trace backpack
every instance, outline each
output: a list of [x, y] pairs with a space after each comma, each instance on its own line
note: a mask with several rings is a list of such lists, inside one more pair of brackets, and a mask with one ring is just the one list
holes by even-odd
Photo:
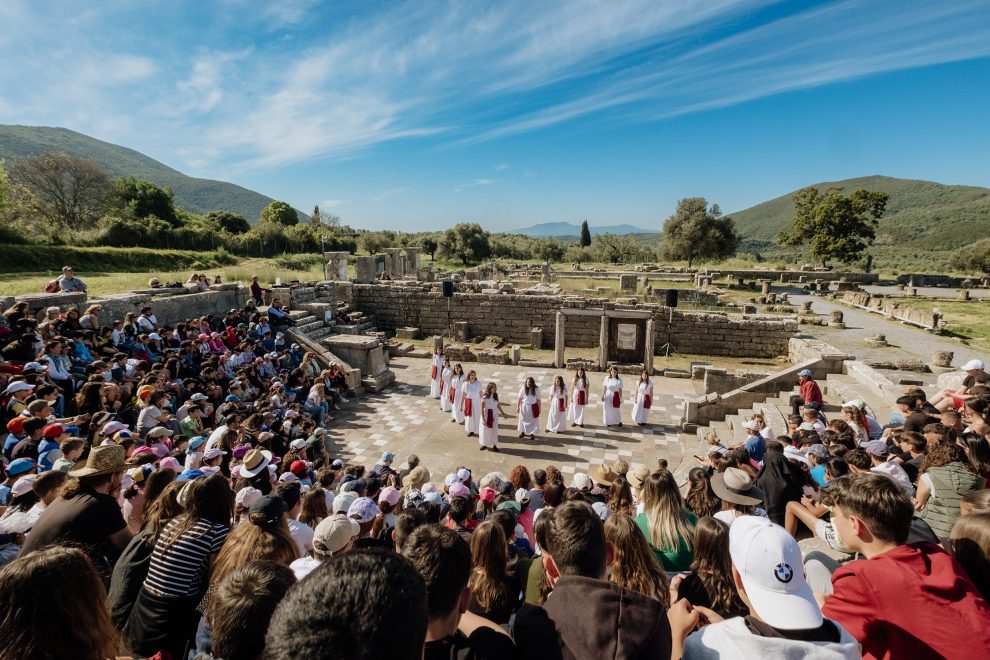
[[48, 282], [44, 288], [44, 292], [49, 293], [57, 293], [61, 290], [57, 279]]

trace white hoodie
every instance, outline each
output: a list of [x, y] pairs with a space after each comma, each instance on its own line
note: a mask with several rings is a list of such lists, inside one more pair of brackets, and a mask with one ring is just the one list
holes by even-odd
[[724, 621], [706, 626], [686, 637], [683, 660], [738, 658], [752, 658], [782, 660], [812, 659], [817, 660], [842, 660], [862, 658], [858, 641], [833, 620], [840, 633], [840, 642], [811, 642], [753, 635], [749, 630], [743, 617], [735, 617]]

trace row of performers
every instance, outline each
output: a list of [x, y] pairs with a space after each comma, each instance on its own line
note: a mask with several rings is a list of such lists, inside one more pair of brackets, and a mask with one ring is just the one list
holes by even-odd
[[[461, 364], [452, 365], [448, 359], [438, 353], [431, 368], [431, 396], [440, 401], [441, 409], [451, 414], [451, 422], [463, 424], [467, 435], [479, 437], [480, 449], [497, 451], [499, 416], [513, 417], [504, 409], [495, 383], [490, 382], [482, 386], [474, 370], [465, 374]], [[547, 400], [546, 433], [563, 433], [570, 421], [570, 426], [585, 427], [585, 409], [591, 394], [590, 383], [583, 368], [577, 368], [569, 389], [561, 376], [556, 376]], [[541, 389], [532, 377], [528, 377], [518, 391], [515, 409], [519, 436], [534, 439], [540, 428], [542, 401]], [[623, 392], [623, 382], [614, 366], [603, 381], [601, 393], [604, 426], [609, 427], [622, 427], [621, 411]], [[640, 377], [632, 410], [632, 421], [638, 425], [646, 425], [652, 404], [653, 385], [645, 370]]]

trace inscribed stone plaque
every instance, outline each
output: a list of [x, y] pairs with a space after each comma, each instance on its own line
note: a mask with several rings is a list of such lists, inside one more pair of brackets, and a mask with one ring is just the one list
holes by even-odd
[[635, 350], [637, 342], [637, 324], [618, 324], [616, 328], [616, 348], [620, 350]]

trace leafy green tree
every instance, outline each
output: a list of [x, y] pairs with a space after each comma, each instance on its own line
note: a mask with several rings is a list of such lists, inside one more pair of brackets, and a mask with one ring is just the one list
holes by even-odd
[[251, 227], [247, 219], [240, 215], [227, 211], [214, 210], [209, 212], [206, 216], [207, 220], [214, 222], [220, 226], [222, 230], [232, 234], [242, 234], [250, 231]]
[[582, 247], [577, 245], [573, 245], [568, 247], [565, 254], [565, 261], [581, 264], [591, 262], [593, 259], [593, 255], [591, 251], [588, 247]]
[[110, 177], [104, 168], [94, 161], [60, 152], [46, 152], [42, 154], [16, 161], [10, 166], [9, 173], [13, 182], [23, 186], [29, 191], [36, 203], [34, 212], [50, 222], [72, 230], [86, 229], [94, 226], [106, 208], [111, 192]]
[[153, 216], [165, 221], [174, 226], [181, 224], [180, 219], [176, 212], [174, 201], [174, 191], [170, 188], [163, 188], [149, 181], [137, 179], [133, 177], [120, 177], [113, 183], [113, 194], [117, 205], [125, 210], [135, 218], [141, 219]]
[[779, 234], [778, 241], [784, 245], [796, 246], [809, 243], [811, 255], [825, 266], [829, 260], [836, 260], [846, 264], [858, 261], [866, 249], [875, 239], [880, 217], [884, 214], [889, 197], [887, 193], [858, 189], [845, 196], [841, 187], [830, 187], [823, 192], [813, 186], [797, 192], [793, 197], [796, 213], [789, 231]]
[[735, 254], [740, 241], [731, 218], [723, 217], [717, 204], [713, 204], [709, 207], [706, 198], [685, 198], [678, 201], [677, 210], [665, 221], [659, 253], [667, 260], [687, 260], [689, 269], [696, 259], [718, 261], [723, 260]]
[[310, 217], [310, 222], [311, 226], [318, 228], [320, 227], [322, 222], [322, 218], [319, 206], [316, 205]]
[[260, 217], [260, 224], [278, 224], [284, 226], [293, 226], [298, 224], [299, 220], [297, 212], [292, 206], [285, 202], [279, 201], [273, 201], [262, 210]]
[[990, 238], [984, 238], [969, 244], [957, 250], [953, 255], [950, 261], [950, 265], [954, 268], [966, 272], [972, 272], [977, 271], [990, 276]]
[[582, 247], [587, 247], [591, 245], [592, 239], [589, 227], [587, 220], [583, 220], [581, 225], [579, 245]]
[[490, 234], [482, 229], [478, 223], [460, 223], [444, 232], [439, 241], [438, 250], [443, 256], [460, 258], [465, 266], [473, 262], [479, 262], [491, 256], [492, 250]]
[[544, 238], [534, 242], [532, 249], [532, 255], [535, 257], [545, 261], [559, 262], [563, 259], [565, 252], [565, 247], [558, 240], [551, 238]]
[[431, 261], [435, 260], [435, 254], [438, 248], [438, 245], [436, 240], [430, 237], [428, 237], [421, 240], [420, 244], [422, 248], [426, 253], [430, 254]]
[[622, 263], [628, 263], [649, 260], [649, 251], [639, 246], [630, 237], [608, 233], [603, 234], [596, 234], [593, 238], [591, 249], [599, 261], [615, 264]]
[[376, 231], [369, 231], [364, 233], [360, 236], [359, 243], [361, 248], [371, 254], [381, 253], [383, 249], [392, 245], [392, 240], [382, 232]]

